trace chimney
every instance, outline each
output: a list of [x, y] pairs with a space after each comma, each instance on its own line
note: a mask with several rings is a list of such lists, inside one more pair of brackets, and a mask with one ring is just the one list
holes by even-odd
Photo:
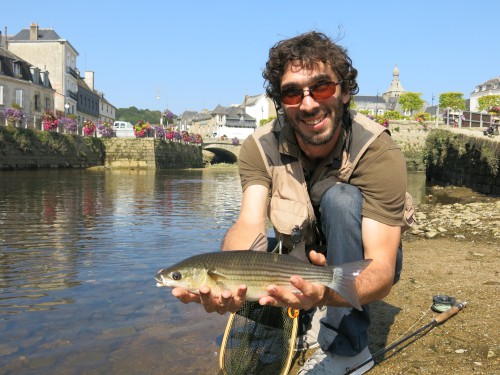
[[34, 41], [38, 40], [38, 24], [36, 23], [31, 23], [30, 28], [30, 41]]
[[85, 71], [84, 80], [91, 90], [94, 91], [94, 72], [92, 71]]

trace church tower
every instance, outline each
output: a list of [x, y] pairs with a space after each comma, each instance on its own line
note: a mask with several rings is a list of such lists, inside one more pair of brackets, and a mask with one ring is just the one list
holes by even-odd
[[405, 92], [405, 91], [400, 82], [399, 77], [399, 70], [396, 64], [393, 71], [393, 78], [391, 83], [388, 89], [383, 95], [384, 100], [387, 102], [397, 101], [397, 99], [401, 94]]

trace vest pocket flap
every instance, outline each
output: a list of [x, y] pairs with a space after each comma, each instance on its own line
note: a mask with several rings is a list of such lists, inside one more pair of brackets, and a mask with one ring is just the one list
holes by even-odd
[[281, 233], [286, 235], [290, 235], [293, 228], [297, 226], [302, 227], [307, 220], [307, 207], [304, 203], [281, 198], [273, 196], [271, 200], [270, 209], [270, 218], [276, 230]]

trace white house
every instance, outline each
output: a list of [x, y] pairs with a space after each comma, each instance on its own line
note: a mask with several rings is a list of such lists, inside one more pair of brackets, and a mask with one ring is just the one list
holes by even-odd
[[500, 77], [496, 77], [489, 80], [477, 86], [474, 91], [470, 95], [470, 110], [473, 112], [479, 112], [478, 98], [489, 95], [500, 95]]

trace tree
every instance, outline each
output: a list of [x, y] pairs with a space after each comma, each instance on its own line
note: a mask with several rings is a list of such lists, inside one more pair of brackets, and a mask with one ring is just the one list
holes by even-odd
[[412, 113], [419, 110], [423, 107], [424, 102], [421, 98], [422, 93], [407, 92], [400, 95], [398, 100], [401, 105], [402, 108], [405, 112], [408, 111]]
[[158, 111], [152, 111], [148, 109], [139, 109], [134, 106], [127, 108], [117, 108], [116, 113], [116, 120], [126, 121], [135, 124], [140, 120], [142, 120], [151, 124], [159, 124], [161, 116], [162, 116], [162, 112]]
[[442, 108], [450, 108], [453, 110], [465, 110], [466, 106], [465, 105], [465, 100], [463, 97], [463, 93], [457, 92], [449, 92], [441, 94], [440, 93], [439, 100], [439, 106]]
[[478, 98], [478, 110], [481, 111], [483, 110], [490, 111], [491, 107], [496, 107], [500, 106], [500, 95], [488, 95]]

